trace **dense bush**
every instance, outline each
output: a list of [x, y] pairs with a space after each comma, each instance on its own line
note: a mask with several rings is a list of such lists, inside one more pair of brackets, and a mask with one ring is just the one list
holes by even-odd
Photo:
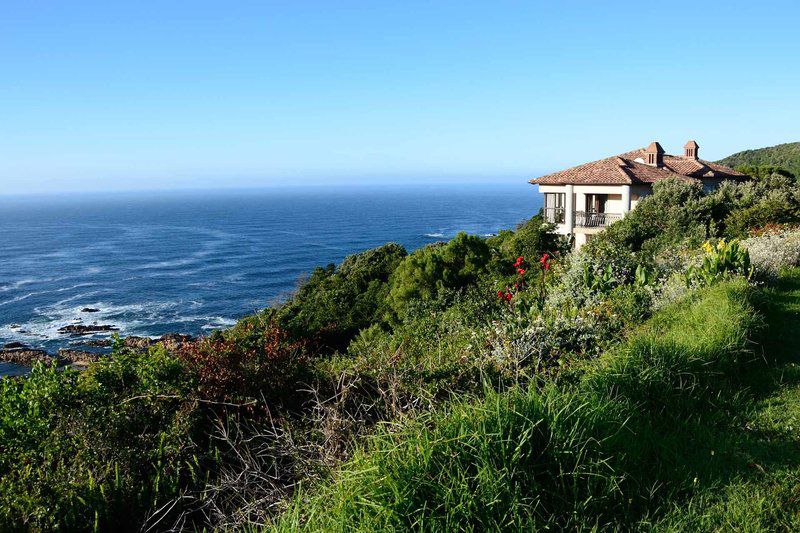
[[791, 142], [769, 147], [747, 150], [731, 155], [719, 161], [722, 164], [731, 167], [738, 168], [742, 165], [751, 165], [758, 166], [765, 165], [776, 166], [786, 169], [796, 175], [800, 175], [800, 142]]
[[65, 530], [115, 529], [123, 531], [136, 530], [148, 511], [176, 496], [187, 487], [204, 481], [202, 464], [208, 460], [202, 445], [203, 418], [191, 398], [192, 378], [186, 374], [180, 361], [160, 350], [147, 354], [120, 352], [110, 361], [97, 364], [82, 373], [38, 365], [26, 379], [0, 379], [0, 522], [2, 529]]
[[308, 374], [308, 359], [304, 342], [290, 340], [287, 332], [274, 322], [263, 323], [257, 318], [242, 320], [235, 328], [224, 332], [220, 332], [181, 347], [176, 354], [196, 377], [197, 392], [202, 398], [217, 401], [233, 401], [242, 399], [263, 398], [271, 403], [295, 401]]
[[795, 178], [796, 176], [791, 172], [783, 167], [772, 165], [761, 165], [744, 164], [735, 167], [737, 171], [756, 179], [764, 179], [776, 174], [790, 178]]
[[513, 263], [514, 259], [520, 256], [531, 259], [540, 257], [545, 253], [552, 255], [567, 253], [568, 249], [566, 238], [555, 233], [555, 225], [546, 222], [541, 215], [537, 215], [518, 225], [514, 231], [502, 230], [495, 236], [488, 239], [487, 244], [499, 252], [499, 259], [502, 263], [501, 268]]
[[380, 247], [347, 257], [337, 268], [332, 265], [314, 270], [310, 277], [292, 298], [279, 308], [275, 314], [275, 320], [296, 339], [308, 339], [329, 348], [344, 348], [353, 336], [361, 329], [381, 320], [386, 310], [386, 299], [389, 293], [389, 277], [408, 254], [399, 244], [390, 243]]
[[703, 201], [702, 186], [698, 183], [689, 183], [676, 179], [668, 179], [653, 184], [653, 194], [642, 199], [634, 210], [623, 219], [608, 227], [601, 236], [590, 241], [586, 247], [591, 256], [599, 260], [605, 255], [601, 248], [611, 243], [634, 252], [643, 251], [642, 256], [651, 256], [667, 246], [678, 243], [697, 245], [706, 238], [708, 219]]
[[795, 179], [781, 172], [760, 174], [757, 179], [741, 182], [726, 182], [706, 197], [704, 203], [709, 211], [710, 223], [718, 236], [724, 235], [734, 238], [744, 238], [750, 230], [776, 223], [788, 223], [800, 221], [800, 192]]
[[748, 250], [753, 266], [762, 274], [775, 279], [782, 269], [800, 266], [800, 229], [776, 226], [742, 241], [742, 245]]
[[490, 261], [492, 257], [490, 248], [483, 238], [467, 234], [462, 232], [446, 244], [430, 245], [414, 252], [402, 262], [391, 276], [388, 302], [394, 318], [406, 316], [409, 303], [417, 299], [432, 300], [442, 291], [457, 290], [475, 284], [487, 274]]

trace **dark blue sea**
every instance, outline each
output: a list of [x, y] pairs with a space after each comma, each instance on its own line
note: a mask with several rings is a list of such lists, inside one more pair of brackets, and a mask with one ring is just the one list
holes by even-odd
[[[108, 324], [117, 327], [122, 335], [156, 336], [170, 332], [202, 334], [234, 324], [238, 318], [284, 299], [314, 266], [339, 262], [346, 256], [393, 240], [411, 249], [453, 237], [459, 230], [485, 236], [513, 226], [536, 213], [542, 203], [533, 186], [521, 184], [384, 187], [294, 188], [232, 192], [162, 192], [0, 198], [0, 346], [14, 341], [51, 351], [77, 344], [79, 340], [57, 331], [69, 324]], [[83, 312], [84, 308], [96, 308], [98, 312]], [[108, 333], [87, 338], [106, 338]]]

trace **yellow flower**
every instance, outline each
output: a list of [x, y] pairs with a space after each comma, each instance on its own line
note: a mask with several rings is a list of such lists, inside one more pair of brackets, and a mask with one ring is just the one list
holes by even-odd
[[710, 254], [713, 250], [713, 248], [709, 241], [706, 241], [702, 246], [702, 247], [705, 252]]

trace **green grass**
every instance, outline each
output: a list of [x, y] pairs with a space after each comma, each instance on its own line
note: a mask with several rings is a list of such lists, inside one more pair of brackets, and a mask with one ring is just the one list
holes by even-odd
[[743, 467], [728, 430], [731, 414], [748, 403], [738, 376], [757, 366], [750, 342], [761, 324], [751, 302], [751, 290], [742, 282], [720, 284], [660, 312], [623, 344], [594, 363], [576, 382], [500, 393], [488, 392], [481, 398], [449, 404], [448, 408], [420, 416], [415, 422], [387, 428], [343, 466], [331, 481], [301, 491], [275, 528], [279, 530], [497, 530], [629, 528], [650, 523], [672, 509], [672, 502], [691, 500], [706, 487], [727, 483], [729, 473]]
[[761, 308], [768, 325], [762, 343], [765, 357], [769, 364], [767, 368], [750, 376], [752, 399], [747, 408], [729, 429], [739, 462], [744, 464], [731, 479], [724, 483], [711, 483], [686, 502], [677, 502], [667, 515], [653, 525], [653, 529], [671, 531], [800, 531], [800, 365], [800, 269], [784, 273], [776, 287], [765, 290]]

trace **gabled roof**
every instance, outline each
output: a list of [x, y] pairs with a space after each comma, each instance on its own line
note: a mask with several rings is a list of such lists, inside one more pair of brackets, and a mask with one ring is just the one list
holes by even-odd
[[663, 179], [674, 178], [690, 181], [709, 179], [745, 180], [747, 176], [733, 169], [703, 160], [680, 156], [663, 154], [663, 165], [658, 167], [645, 164], [645, 154], [649, 149], [652, 154], [654, 145], [647, 148], [638, 149], [615, 156], [584, 164], [530, 180], [531, 184], [590, 184], [605, 185], [628, 184], [650, 184]]

